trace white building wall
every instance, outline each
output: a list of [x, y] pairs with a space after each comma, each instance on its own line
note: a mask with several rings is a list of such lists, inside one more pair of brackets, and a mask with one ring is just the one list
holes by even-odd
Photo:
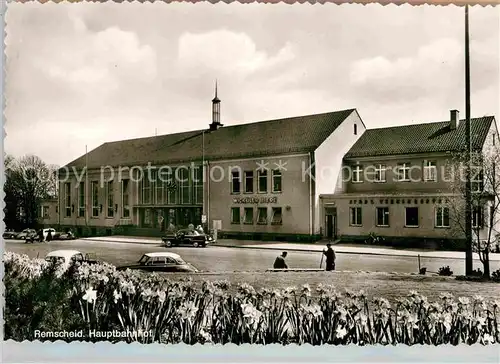
[[[353, 111], [344, 121], [320, 146], [314, 153], [315, 159], [315, 192], [313, 204], [314, 208], [313, 227], [313, 234], [319, 234], [322, 223], [320, 220], [320, 212], [319, 195], [324, 194], [331, 194], [339, 191], [338, 183], [342, 165], [343, 156], [351, 149], [354, 144], [365, 132], [366, 128], [357, 111]], [[357, 129], [356, 135], [354, 132], [354, 124]]]

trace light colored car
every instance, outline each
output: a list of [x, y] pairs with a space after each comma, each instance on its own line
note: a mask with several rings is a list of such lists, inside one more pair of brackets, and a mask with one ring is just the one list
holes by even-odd
[[76, 250], [56, 250], [47, 254], [45, 260], [51, 262], [56, 262], [62, 265], [64, 270], [66, 270], [73, 264], [86, 262], [92, 264], [98, 261], [94, 259], [90, 259], [89, 255]]

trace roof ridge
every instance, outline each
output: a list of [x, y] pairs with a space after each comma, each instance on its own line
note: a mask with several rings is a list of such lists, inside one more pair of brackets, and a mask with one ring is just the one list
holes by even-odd
[[[449, 123], [449, 120], [445, 120], [443, 121], [439, 121], [425, 122], [410, 124], [398, 125], [383, 127], [374, 128], [366, 129], [366, 131], [376, 131], [380, 130], [393, 129], [407, 127], [413, 127], [425, 125], [431, 125], [436, 124]], [[486, 116], [479, 117], [475, 117], [471, 118], [471, 121], [478, 120], [486, 118], [494, 118], [494, 116], [492, 115], [484, 115]], [[465, 119], [460, 119], [457, 121], [461, 122], [465, 122], [467, 120]]]

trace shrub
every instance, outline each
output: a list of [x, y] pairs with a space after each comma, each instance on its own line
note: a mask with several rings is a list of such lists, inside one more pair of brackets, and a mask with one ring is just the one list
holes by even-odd
[[452, 272], [449, 266], [446, 266], [444, 267], [439, 268], [438, 274], [441, 276], [449, 276], [453, 275], [453, 270]]
[[[282, 290], [262, 290], [258, 292], [247, 284], [239, 284], [236, 294], [229, 294], [230, 285], [227, 281], [206, 282], [197, 290], [190, 280], [173, 282], [156, 274], [145, 275], [134, 271], [116, 271], [115, 267], [105, 263], [92, 265], [83, 264], [62, 274], [57, 268], [39, 260], [30, 260], [26, 257], [11, 253], [5, 253], [6, 312], [5, 321], [6, 339], [22, 340], [31, 339], [30, 330], [97, 330], [102, 331], [118, 330], [128, 333], [146, 333], [150, 335], [128, 335], [119, 339], [128, 341], [172, 343], [253, 344], [358, 344], [425, 344], [430, 345], [451, 344], [500, 343], [500, 326], [497, 320], [500, 302], [486, 302], [479, 296], [455, 299], [452, 295], [443, 293], [439, 302], [430, 303], [415, 291], [391, 304], [384, 298], [368, 299], [362, 291], [358, 293], [347, 291], [342, 295], [332, 287], [321, 286], [314, 292], [306, 285], [300, 288], [292, 287]], [[91, 338], [85, 336], [77, 340], [120, 340], [107, 338]], [[22, 325], [15, 321], [22, 318]]]
[[500, 269], [497, 269], [497, 270], [493, 272], [491, 276], [493, 278], [491, 279], [497, 282], [500, 282]]

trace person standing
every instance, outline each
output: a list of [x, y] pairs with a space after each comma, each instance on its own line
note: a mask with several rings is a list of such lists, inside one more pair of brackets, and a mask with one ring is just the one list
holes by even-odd
[[276, 269], [286, 269], [288, 268], [286, 263], [285, 261], [286, 255], [287, 257], [287, 252], [283, 252], [281, 255], [276, 258], [273, 268]]
[[326, 271], [331, 271], [335, 270], [335, 264], [336, 256], [334, 251], [331, 247], [331, 244], [329, 243], [325, 246], [327, 246], [327, 250], [323, 250], [323, 253], [326, 257]]

